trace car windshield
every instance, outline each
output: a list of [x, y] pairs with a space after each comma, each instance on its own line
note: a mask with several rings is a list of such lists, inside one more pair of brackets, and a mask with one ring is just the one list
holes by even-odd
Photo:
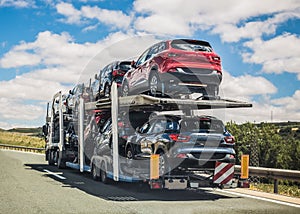
[[214, 119], [210, 119], [204, 118], [206, 119], [199, 119], [201, 120], [194, 119], [190, 119], [182, 120], [180, 124], [180, 131], [183, 132], [191, 132], [210, 133], [223, 133], [225, 129], [223, 122], [219, 120]]
[[188, 51], [196, 51], [211, 52], [213, 51], [209, 44], [209, 43], [203, 41], [185, 40], [175, 40], [171, 42], [171, 47], [176, 49]]

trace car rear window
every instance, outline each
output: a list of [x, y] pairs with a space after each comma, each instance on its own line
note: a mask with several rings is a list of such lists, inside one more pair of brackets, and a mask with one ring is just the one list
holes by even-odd
[[213, 51], [212, 48], [208, 42], [197, 40], [173, 40], [171, 43], [171, 47], [176, 49], [190, 51], [198, 51], [207, 52], [211, 52]]
[[131, 65], [131, 62], [121, 62], [119, 65], [119, 69], [124, 71], [128, 71], [131, 67], [130, 63]]
[[194, 119], [190, 119], [182, 120], [180, 124], [180, 131], [183, 132], [193, 132], [218, 133], [222, 134], [224, 132], [225, 128], [223, 122], [219, 120], [213, 119], [208, 119], [204, 118], [206, 119], [199, 119], [201, 120]]

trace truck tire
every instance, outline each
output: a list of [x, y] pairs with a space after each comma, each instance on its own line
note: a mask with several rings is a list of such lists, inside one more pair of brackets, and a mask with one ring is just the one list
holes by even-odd
[[47, 156], [48, 154], [48, 165], [53, 166], [55, 164], [54, 157], [54, 151], [50, 151], [52, 150], [48, 151]]
[[106, 166], [105, 161], [102, 161], [100, 169], [100, 178], [101, 182], [105, 184], [109, 184], [110, 182], [108, 181], [110, 181], [108, 177], [107, 176], [107, 170]]
[[57, 160], [58, 158], [57, 162], [57, 166], [59, 170], [60, 169], [66, 168], [66, 162], [64, 157], [64, 155], [65, 157], [64, 152], [61, 152], [57, 151]]
[[98, 174], [99, 170], [98, 167], [94, 164], [92, 164], [92, 168], [91, 173], [93, 180], [98, 181], [99, 181], [100, 176], [99, 178], [99, 172]]

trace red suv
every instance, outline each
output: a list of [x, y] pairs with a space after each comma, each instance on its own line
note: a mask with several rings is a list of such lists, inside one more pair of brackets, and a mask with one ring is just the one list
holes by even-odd
[[131, 69], [125, 75], [122, 84], [122, 96], [134, 94], [148, 93], [153, 96], [166, 95], [171, 95], [173, 96], [183, 94], [200, 93], [204, 96], [212, 96], [214, 97], [218, 95], [219, 87], [222, 77], [221, 62], [220, 58], [213, 50], [210, 44], [205, 41], [185, 39], [176, 39], [174, 40], [162, 41], [150, 47], [140, 56], [136, 62], [132, 62]]

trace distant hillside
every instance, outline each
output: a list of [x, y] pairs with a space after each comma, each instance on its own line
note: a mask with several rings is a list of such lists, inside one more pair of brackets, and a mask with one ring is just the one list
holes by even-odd
[[36, 127], [38, 128], [15, 128], [7, 130], [8, 132], [12, 132], [25, 133], [40, 133], [42, 132], [42, 128], [40, 127]]

